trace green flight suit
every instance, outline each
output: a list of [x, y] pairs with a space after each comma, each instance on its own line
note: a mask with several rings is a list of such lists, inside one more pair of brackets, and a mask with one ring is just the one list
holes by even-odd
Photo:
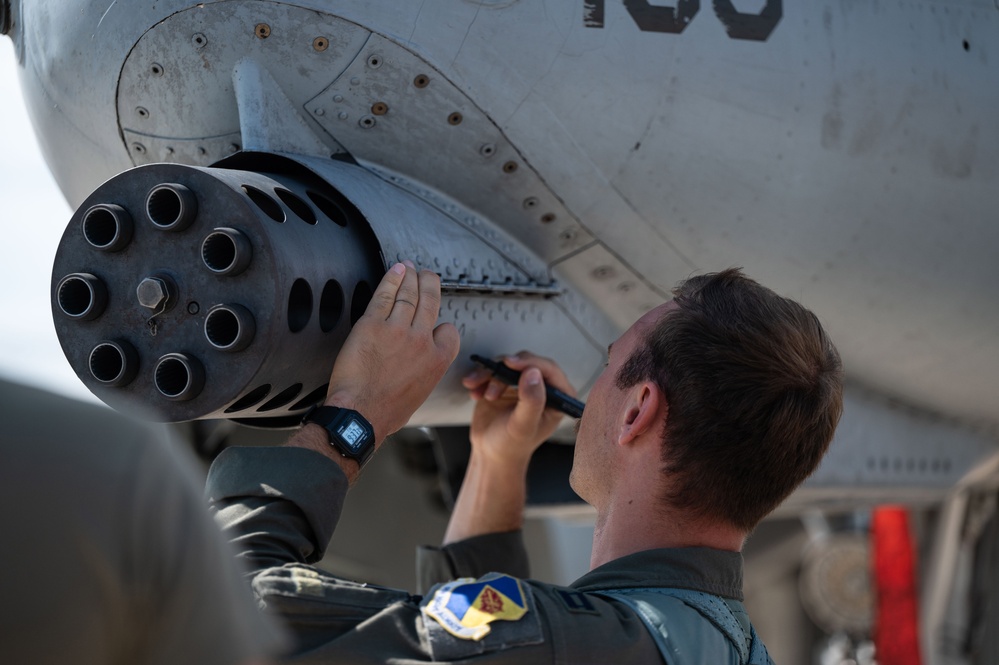
[[[267, 609], [280, 615], [294, 633], [297, 645], [289, 660], [304, 663], [401, 663], [446, 662], [508, 664], [569, 663], [701, 663], [710, 653], [713, 665], [745, 663], [745, 653], [695, 606], [665, 595], [661, 603], [648, 590], [683, 589], [706, 595], [734, 608], [741, 608], [742, 554], [705, 548], [661, 549], [635, 553], [600, 566], [566, 588], [522, 578], [526, 575], [526, 555], [519, 532], [483, 535], [442, 548], [423, 548], [418, 554], [420, 582], [428, 585], [459, 577], [479, 577], [493, 570], [507, 575], [457, 586], [453, 596], [446, 585], [437, 587], [425, 598], [402, 591], [342, 580], [308, 565], [320, 560], [337, 524], [348, 482], [336, 464], [315, 452], [296, 448], [232, 448], [218, 457], [209, 474], [207, 491], [218, 521], [253, 571], [253, 590]], [[435, 610], [463, 612], [467, 607], [460, 595], [488, 587], [475, 602], [488, 618], [504, 605], [520, 613], [514, 620], [492, 620], [484, 637], [469, 640], [453, 633], [471, 630], [436, 618]], [[662, 607], [661, 617], [680, 642], [665, 645], [661, 634], [655, 639], [631, 597], [619, 598], [634, 591], [645, 609]]]

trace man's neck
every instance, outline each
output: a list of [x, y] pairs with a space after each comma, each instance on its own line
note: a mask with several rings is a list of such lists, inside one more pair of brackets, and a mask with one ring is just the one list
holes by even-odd
[[616, 559], [640, 551], [662, 548], [704, 547], [740, 552], [748, 534], [729, 525], [707, 520], [691, 518], [688, 514], [651, 504], [648, 499], [641, 499], [637, 494], [633, 496], [618, 496], [605, 507], [599, 510], [594, 532], [590, 570]]

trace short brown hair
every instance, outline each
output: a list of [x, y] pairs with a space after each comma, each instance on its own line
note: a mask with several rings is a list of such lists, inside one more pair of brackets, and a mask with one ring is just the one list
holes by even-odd
[[831, 440], [842, 411], [842, 365], [837, 351], [814, 314], [792, 300], [779, 296], [735, 269], [694, 277], [679, 284], [672, 293], [678, 307], [665, 313], [622, 367], [615, 380], [622, 389], [646, 380], [654, 381], [664, 394], [669, 407], [664, 430], [664, 470], [673, 476], [664, 498], [671, 506], [694, 511], [706, 517], [720, 518], [748, 532], [816, 469]]

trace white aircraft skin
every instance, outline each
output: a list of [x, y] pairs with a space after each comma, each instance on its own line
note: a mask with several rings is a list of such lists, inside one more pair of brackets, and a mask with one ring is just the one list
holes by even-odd
[[[848, 376], [847, 409], [832, 451], [798, 501], [881, 500], [937, 501], [995, 476], [999, 399], [998, 223], [999, 131], [999, 2], [990, 0], [787, 3], [682, 0], [671, 7], [642, 0], [302, 0], [288, 5], [264, 0], [46, 3], [4, 0], [21, 66], [22, 87], [47, 162], [72, 206], [80, 205], [103, 181], [138, 165], [170, 161], [206, 167], [240, 148], [323, 160], [345, 153], [371, 172], [430, 202], [453, 201], [527, 250], [593, 314], [592, 346], [579, 341], [561, 362], [581, 361], [574, 379], [585, 389], [598, 369], [602, 347], [646, 310], [668, 298], [671, 285], [693, 273], [742, 265], [750, 276], [815, 310], [841, 352]], [[469, 414], [452, 379], [421, 423], [461, 422]], [[954, 549], [935, 553], [934, 588], [947, 588], [945, 566]], [[553, 347], [527, 326], [516, 348]], [[929, 598], [928, 621], [939, 622], [946, 593]], [[486, 352], [512, 351], [491, 337]]]

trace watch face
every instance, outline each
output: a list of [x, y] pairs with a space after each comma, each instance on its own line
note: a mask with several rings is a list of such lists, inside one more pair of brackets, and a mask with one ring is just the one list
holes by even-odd
[[341, 437], [348, 446], [356, 452], [364, 444], [365, 430], [356, 420], [350, 419], [340, 432]]

